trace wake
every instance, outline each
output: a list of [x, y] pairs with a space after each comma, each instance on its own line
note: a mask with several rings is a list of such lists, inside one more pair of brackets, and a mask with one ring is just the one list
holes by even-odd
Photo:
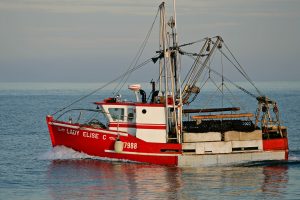
[[94, 156], [89, 155], [85, 153], [76, 151], [70, 148], [63, 146], [57, 146], [46, 152], [44, 153], [39, 156], [39, 159], [42, 160], [78, 160], [89, 159], [102, 161], [115, 162], [135, 163], [139, 163], [141, 162], [132, 161], [124, 159], [107, 158]]
[[71, 160], [90, 159], [95, 159], [98, 157], [93, 156], [80, 152], [78, 152], [70, 148], [68, 148], [64, 146], [57, 146], [39, 156], [39, 159], [44, 160]]

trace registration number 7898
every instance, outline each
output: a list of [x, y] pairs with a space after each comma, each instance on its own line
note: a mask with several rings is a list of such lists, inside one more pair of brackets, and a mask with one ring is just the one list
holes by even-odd
[[128, 142], [124, 142], [124, 148], [129, 149], [137, 149], [138, 146], [137, 143]]

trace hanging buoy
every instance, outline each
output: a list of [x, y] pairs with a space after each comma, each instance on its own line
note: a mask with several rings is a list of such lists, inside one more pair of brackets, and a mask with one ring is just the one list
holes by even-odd
[[118, 139], [117, 139], [114, 144], [114, 148], [115, 152], [120, 153], [123, 151], [123, 142]]

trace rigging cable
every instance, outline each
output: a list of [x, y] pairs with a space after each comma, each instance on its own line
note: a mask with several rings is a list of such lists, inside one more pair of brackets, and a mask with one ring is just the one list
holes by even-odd
[[[142, 44], [139, 49], [136, 55], [129, 66], [127, 70], [127, 71], [131, 69], [132, 67], [136, 66], [141, 56], [142, 55], [148, 41], [153, 29], [155, 23], [159, 12], [159, 9], [158, 9], [153, 22], [152, 23], [148, 32], [146, 36], [146, 37], [142, 43]], [[122, 89], [129, 78], [130, 76], [130, 74], [129, 74], [121, 80], [120, 81], [115, 88], [112, 94], [119, 93], [121, 89]], [[116, 91], [119, 86], [119, 88], [117, 92], [114, 91]], [[123, 81], [123, 85], [122, 83]]]
[[[248, 109], [246, 105], [240, 101], [238, 97], [228, 88], [226, 84], [224, 84], [225, 87], [229, 92], [234, 99], [234, 101], [238, 104], [239, 104], [240, 107], [244, 110], [248, 111]], [[232, 104], [230, 100], [231, 105], [233, 105], [233, 102]]]
[[[228, 81], [230, 83], [239, 89], [252, 97], [256, 99], [257, 97], [257, 95], [255, 95], [244, 88], [231, 81], [231, 80], [224, 76], [223, 75], [224, 80]], [[212, 69], [211, 70], [211, 71], [220, 77], [222, 77], [222, 75], [218, 72]]]
[[[256, 99], [257, 97], [257, 95], [255, 95], [244, 88], [240, 86], [233, 82], [225, 76], [223, 75], [224, 80], [228, 81], [230, 83], [240, 90], [244, 92], [252, 97]], [[219, 76], [220, 77], [222, 77], [222, 75], [218, 72], [214, 70], [211, 68], [209, 68], [210, 72], [212, 72]], [[188, 57], [194, 60], [196, 59], [191, 55], [188, 55]]]
[[117, 86], [115, 87], [114, 91], [119, 87], [121, 83], [125, 78], [126, 76], [126, 79], [123, 84], [119, 89], [117, 93], [119, 92], [124, 85], [128, 79], [131, 73], [136, 70], [147, 64], [152, 60], [151, 58], [138, 65], [137, 64], [142, 54], [147, 43], [151, 33], [156, 20], [159, 12], [159, 8], [154, 19], [154, 20], [146, 36], [146, 37], [138, 51], [137, 55], [134, 58], [132, 62], [127, 71], [113, 80], [98, 88], [84, 96], [83, 96], [64, 107], [53, 113], [52, 115], [54, 115], [66, 109], [80, 101], [95, 93], [111, 84], [116, 81], [120, 79], [122, 79], [121, 80]]
[[196, 43], [199, 43], [207, 40], [209, 38], [207, 37], [193, 42], [183, 44], [178, 46], [178, 48], [181, 47], [192, 45]]
[[221, 82], [222, 86], [222, 108], [223, 106], [224, 101], [223, 103], [224, 100], [224, 72], [223, 57], [221, 53], [221, 60], [222, 74], [222, 84]]
[[[233, 59], [234, 59], [234, 61], [227, 56], [222, 50], [218, 48], [218, 49], [222, 54], [242, 75], [255, 89], [259, 96], [263, 96], [261, 92], [259, 90], [255, 85], [254, 83], [247, 74], [241, 65], [237, 60], [223, 40], [223, 43]], [[242, 91], [255, 98], [258, 96], [256, 95], [255, 95], [248, 91], [242, 87], [234, 83], [227, 78], [223, 76], [224, 80], [225, 79], [236, 87]], [[193, 60], [197, 60], [200, 55], [198, 54], [194, 54], [186, 52], [182, 50], [180, 50], [181, 54], [186, 55], [193, 59]], [[189, 43], [182, 45], [181, 45], [178, 47], [189, 45], [195, 44], [194, 43], [203, 41], [208, 38], [204, 38], [204, 39], [196, 41], [196, 42]], [[183, 86], [185, 81], [186, 81], [187, 76], [189, 75], [192, 70], [193, 72], [193, 66], [189, 71], [182, 85]], [[222, 78], [222, 75], [215, 71], [216, 70], [211, 69], [214, 73], [218, 75]], [[196, 77], [198, 76], [194, 75], [195, 76], [192, 82], [194, 82]], [[203, 66], [201, 67], [206, 67], [202, 65], [204, 64], [200, 64]], [[197, 56], [196, 58], [193, 56]], [[214, 43], [216, 42], [211, 41]]]
[[228, 61], [232, 63], [236, 68], [249, 82], [255, 89], [260, 96], [263, 96], [260, 90], [256, 87], [254, 83], [247, 74], [244, 69], [241, 65], [237, 60], [226, 44], [225, 42], [222, 43], [226, 46], [225, 47], [228, 51], [237, 64], [238, 64], [239, 68], [235, 65], [221, 49], [219, 49], [222, 54], [228, 59]]
[[[205, 42], [205, 43], [201, 49], [200, 49], [199, 53], [195, 59], [194, 57], [194, 62], [191, 68], [185, 78], [183, 82], [181, 88], [184, 84], [186, 86], [190, 85], [194, 85], [195, 83], [196, 78], [200, 72], [200, 75], [205, 67], [201, 62], [201, 57], [205, 48], [205, 47], [209, 41], [208, 38]], [[199, 66], [199, 65], [201, 65], [200, 69]], [[184, 53], [183, 50], [182, 52]]]
[[58, 110], [52, 114], [50, 115], [54, 115], [66, 109], [82, 100], [92, 95], [102, 89], [106, 87], [116, 81], [122, 78], [123, 78], [134, 71], [137, 70], [152, 61], [152, 58], [151, 58], [147, 60], [124, 73], [111, 81], [96, 89], [86, 95], [85, 95], [81, 97], [64, 107]]

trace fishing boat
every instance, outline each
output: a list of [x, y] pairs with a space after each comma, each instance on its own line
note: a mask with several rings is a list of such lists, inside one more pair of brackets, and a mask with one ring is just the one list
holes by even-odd
[[[51, 140], [53, 147], [64, 146], [86, 154], [106, 159], [175, 166], [194, 167], [212, 165], [224, 165], [245, 162], [279, 160], [288, 160], [288, 144], [287, 129], [280, 120], [279, 107], [277, 103], [265, 95], [263, 95], [231, 52], [221, 36], [209, 37], [193, 42], [179, 44], [177, 33], [175, 2], [174, 2], [172, 15], [168, 21], [164, 2], [159, 5], [154, 21], [159, 20], [159, 47], [154, 55], [144, 62], [138, 62], [147, 41], [155, 23], [153, 23], [137, 55], [136, 59], [126, 72], [115, 79], [48, 116], [46, 118]], [[73, 108], [76, 103], [89, 96], [118, 81], [120, 88], [124, 86], [130, 75], [150, 62], [158, 69], [157, 81], [151, 81], [149, 96], [140, 84], [129, 84], [128, 88], [133, 100], [127, 100], [117, 93], [94, 102], [93, 109]], [[237, 90], [245, 93], [255, 100], [257, 107], [254, 112], [244, 112], [240, 106], [225, 106], [225, 95], [230, 88], [229, 84]], [[232, 81], [224, 75], [224, 66], [219, 73], [212, 65], [216, 53], [220, 54], [223, 60], [221, 66], [226, 59], [253, 87], [256, 95], [248, 89]], [[213, 92], [212, 99], [221, 99], [221, 107], [197, 107], [197, 102], [209, 97], [202, 95], [203, 87], [209, 82], [216, 86], [217, 95]], [[184, 55], [192, 59], [192, 65], [182, 79], [183, 71], [180, 60]], [[200, 43], [200, 49], [197, 53], [185, 51], [185, 47]], [[214, 81], [212, 77], [219, 77], [219, 81]]]

